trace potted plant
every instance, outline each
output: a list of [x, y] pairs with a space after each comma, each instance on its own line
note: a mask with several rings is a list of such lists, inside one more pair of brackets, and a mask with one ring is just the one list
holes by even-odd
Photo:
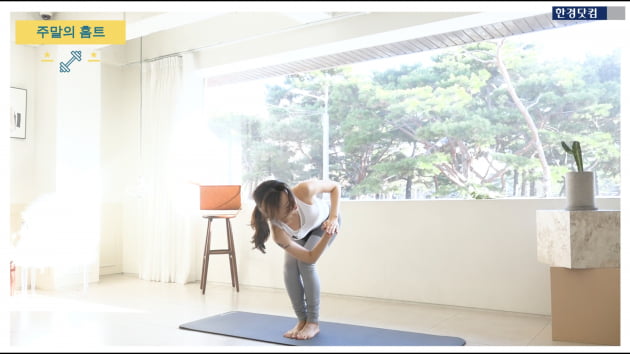
[[584, 171], [581, 147], [579, 141], [573, 141], [570, 148], [563, 140], [561, 144], [565, 152], [573, 156], [576, 165], [577, 171], [571, 171], [567, 172], [565, 181], [567, 201], [567, 210], [596, 210], [594, 199], [594, 175], [592, 171]]

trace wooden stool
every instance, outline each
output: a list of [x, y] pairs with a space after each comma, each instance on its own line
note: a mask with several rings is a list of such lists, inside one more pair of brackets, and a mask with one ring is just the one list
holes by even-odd
[[[200, 209], [207, 214], [202, 216], [208, 219], [206, 237], [203, 256], [201, 283], [202, 294], [205, 294], [207, 279], [209, 260], [209, 256], [215, 254], [228, 254], [229, 260], [232, 285], [238, 293], [239, 286], [235, 252], [234, 239], [232, 230], [231, 219], [237, 216], [241, 208], [241, 185], [216, 185], [206, 186], [200, 185]], [[227, 248], [223, 249], [211, 249], [211, 226], [214, 218], [221, 219], [225, 219], [227, 235]]]
[[[239, 291], [239, 286], [235, 250], [232, 229], [230, 220], [236, 216], [236, 214], [227, 214], [225, 215], [209, 215], [203, 217], [208, 219], [207, 229], [203, 260], [201, 282], [202, 294], [205, 294], [206, 285], [209, 260], [209, 256], [213, 254], [228, 254], [230, 267], [232, 286], [235, 287], [237, 292]], [[227, 249], [211, 249], [211, 224], [214, 218], [221, 219], [225, 219], [227, 235]]]

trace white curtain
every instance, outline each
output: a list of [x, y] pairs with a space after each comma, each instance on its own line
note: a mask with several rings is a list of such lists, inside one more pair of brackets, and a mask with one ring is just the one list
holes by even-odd
[[201, 251], [198, 246], [200, 236], [196, 227], [200, 218], [198, 207], [198, 187], [188, 182], [186, 161], [191, 160], [183, 157], [186, 152], [179, 144], [186, 139], [187, 124], [190, 120], [190, 99], [186, 67], [186, 59], [180, 56], [173, 56], [142, 64], [142, 99], [140, 137], [141, 176], [142, 190], [140, 194], [140, 222], [138, 243], [139, 261], [139, 278], [146, 280], [165, 282], [186, 283], [197, 279]]

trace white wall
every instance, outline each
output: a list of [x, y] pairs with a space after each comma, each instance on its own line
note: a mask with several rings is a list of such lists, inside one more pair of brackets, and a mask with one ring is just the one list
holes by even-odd
[[[19, 232], [21, 225], [21, 213], [42, 195], [56, 192], [64, 201], [64, 205], [47, 211], [48, 216], [57, 211], [62, 218], [69, 214], [59, 208], [73, 204], [73, 211], [82, 211], [82, 216], [73, 218], [70, 226], [67, 219], [56, 218], [59, 229], [50, 224], [46, 237], [59, 239], [58, 245], [72, 235], [86, 241], [88, 232], [94, 246], [98, 241], [100, 231], [97, 225], [100, 218], [100, 126], [101, 119], [100, 106], [100, 64], [86, 62], [73, 65], [70, 73], [59, 73], [59, 62], [67, 60], [71, 50], [82, 50], [84, 58], [89, 55], [89, 48], [56, 46], [28, 46], [11, 44], [11, 86], [27, 89], [26, 139], [11, 139], [10, 148], [11, 233]], [[98, 280], [98, 255], [95, 254], [90, 272], [90, 281]], [[48, 281], [38, 280], [39, 284], [52, 283], [65, 284], [60, 271], [53, 274]], [[83, 225], [80, 236], [73, 231], [80, 227], [76, 225]], [[42, 62], [44, 58], [52, 58], [54, 62]], [[66, 245], [62, 250], [69, 250], [74, 247]], [[62, 255], [58, 254], [58, 259], [64, 259]], [[48, 252], [50, 257], [56, 252]]]
[[34, 98], [36, 94], [36, 78], [37, 72], [34, 68], [36, 48], [29, 46], [13, 46], [10, 55], [10, 86], [27, 90], [26, 125], [26, 139], [9, 139], [8, 144], [7, 176], [9, 180], [8, 200], [9, 218], [9, 232], [11, 236], [9, 242], [9, 257], [12, 257], [11, 250], [14, 245], [14, 233], [18, 231], [21, 225], [21, 213], [29, 203], [33, 201], [41, 191], [38, 178], [37, 151], [38, 146], [34, 143], [38, 127], [38, 116]]
[[[565, 199], [501, 199], [495, 200], [352, 201], [342, 201], [341, 210], [343, 218], [342, 231], [318, 263], [323, 291], [328, 293], [498, 310], [550, 315], [550, 292], [549, 267], [537, 261], [536, 230], [536, 210], [565, 208]], [[252, 206], [250, 202], [233, 222], [240, 284], [265, 287], [282, 288], [282, 250], [271, 242], [267, 243], [267, 255], [252, 249], [251, 239], [252, 231], [248, 225]], [[213, 255], [210, 259], [208, 281], [231, 283], [227, 258], [221, 255]], [[225, 227], [222, 222], [213, 226], [213, 248], [225, 247]], [[620, 199], [615, 198], [597, 198], [596, 205], [601, 209], [619, 210]], [[205, 226], [201, 218], [198, 232], [200, 241], [205, 237]]]
[[124, 272], [123, 264], [131, 268], [133, 273], [137, 273], [135, 253], [129, 254], [128, 249], [136, 249], [136, 209], [134, 204], [137, 200], [137, 180], [140, 158], [139, 140], [140, 90], [140, 66], [136, 64], [124, 66], [103, 64], [103, 94], [102, 98], [103, 108], [102, 138], [103, 190], [103, 211], [101, 253], [101, 274], [112, 274]]
[[[38, 126], [37, 119], [38, 115], [35, 110], [36, 84], [35, 76], [37, 72], [33, 70], [35, 57], [35, 48], [28, 46], [14, 46], [15, 50], [11, 54], [11, 87], [27, 89], [27, 114], [26, 139], [10, 139], [9, 146], [11, 152], [10, 157], [10, 175], [11, 187], [10, 192], [11, 204], [25, 205], [34, 199], [40, 193], [37, 187], [37, 170], [36, 159], [37, 153], [34, 141]], [[14, 222], [12, 219], [12, 227]]]
[[[56, 192], [63, 184], [72, 183], [74, 172], [95, 169], [102, 171], [102, 183], [92, 179], [94, 193], [102, 200], [101, 208], [94, 211], [101, 220], [100, 271], [104, 274], [118, 273], [122, 271], [122, 244], [123, 212], [122, 201], [134, 177], [134, 169], [138, 159], [137, 138], [138, 120], [139, 74], [137, 65], [124, 67], [83, 62], [75, 62], [71, 68], [73, 72], [63, 74], [59, 72], [59, 62], [66, 60], [71, 50], [84, 49], [83, 56], [85, 60], [91, 53], [88, 48], [69, 48], [53, 45], [32, 46], [12, 44], [11, 49], [11, 86], [27, 89], [27, 139], [10, 139], [11, 158], [10, 163], [10, 231], [14, 233], [20, 230], [22, 212], [41, 195]], [[48, 52], [54, 63], [40, 62]], [[91, 281], [97, 281], [99, 272], [95, 269], [92, 273]]]
[[121, 200], [124, 189], [124, 175], [119, 171], [125, 171], [126, 163], [129, 159], [128, 148], [129, 143], [118, 143], [122, 141], [128, 141], [128, 136], [134, 132], [125, 123], [131, 121], [127, 119], [120, 119], [125, 113], [124, 107], [117, 103], [122, 102], [123, 92], [120, 88], [120, 84], [123, 80], [123, 71], [120, 67], [104, 64], [102, 68], [102, 79], [101, 83], [102, 93], [102, 116], [100, 136], [102, 141], [101, 149], [102, 177], [102, 199], [101, 230], [102, 234], [100, 252], [100, 274], [113, 274], [122, 272], [122, 217]]

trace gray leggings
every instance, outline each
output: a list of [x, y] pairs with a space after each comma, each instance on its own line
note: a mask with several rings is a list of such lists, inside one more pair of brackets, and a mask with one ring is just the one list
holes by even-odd
[[[296, 315], [299, 321], [305, 321], [314, 323], [318, 323], [319, 319], [320, 291], [320, 282], [317, 270], [315, 264], [310, 264], [299, 261], [288, 253], [285, 253], [284, 274], [284, 282], [291, 302]], [[311, 250], [320, 239], [324, 232], [319, 228], [312, 231], [309, 236], [299, 240], [294, 241], [308, 249]], [[328, 244], [329, 247], [337, 235], [333, 235]], [[339, 224], [341, 223], [339, 218]]]

